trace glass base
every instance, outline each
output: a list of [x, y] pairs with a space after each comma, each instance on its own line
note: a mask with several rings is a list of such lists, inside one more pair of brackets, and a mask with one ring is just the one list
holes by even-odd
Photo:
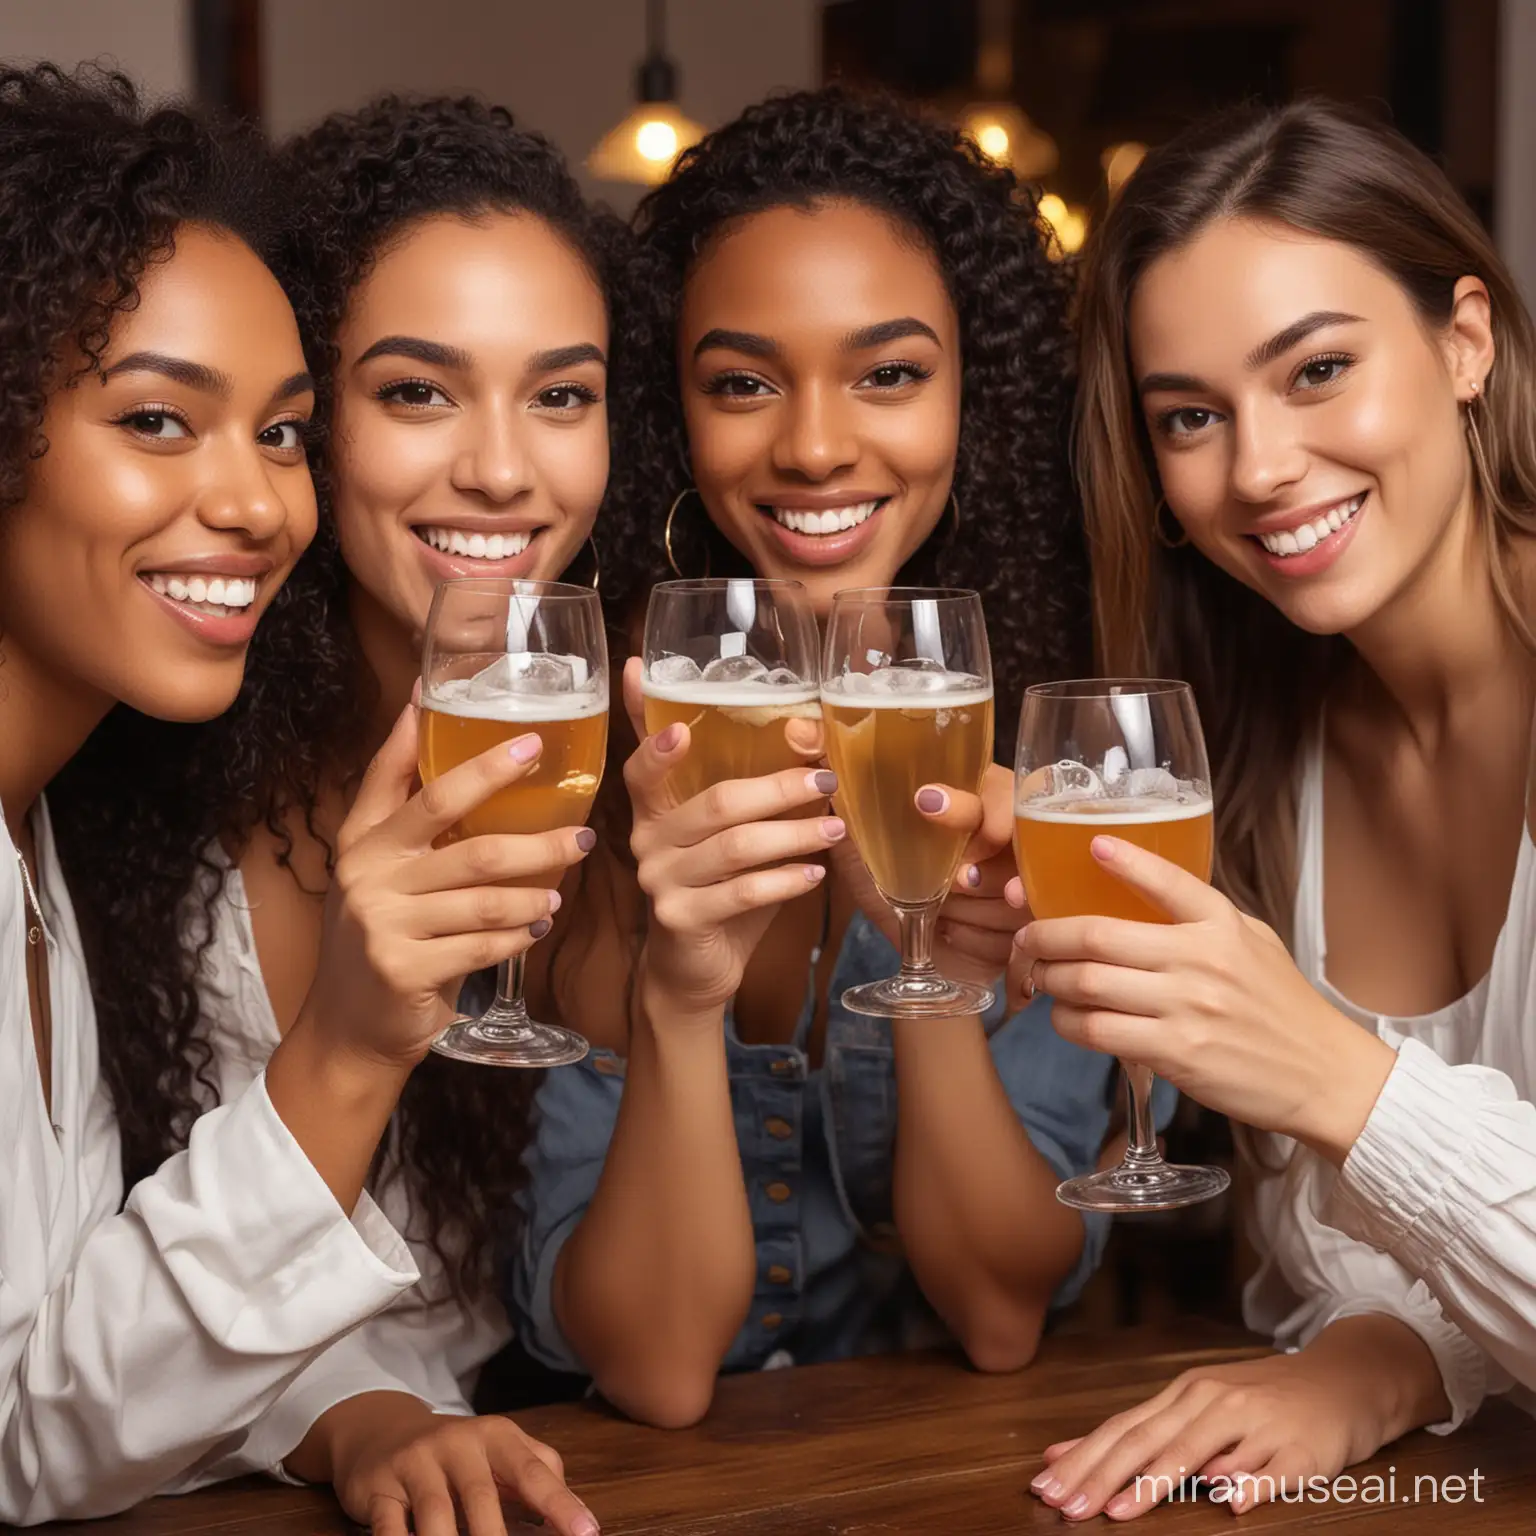
[[1108, 1171], [1076, 1177], [1059, 1185], [1055, 1194], [1060, 1203], [1079, 1210], [1118, 1213], [1152, 1212], [1179, 1208], [1217, 1197], [1229, 1187], [1229, 1176], [1224, 1170], [1212, 1167], [1167, 1164], [1159, 1160], [1139, 1166], [1127, 1163]]
[[478, 1019], [461, 1016], [431, 1043], [432, 1051], [462, 1062], [512, 1068], [550, 1068], [579, 1062], [588, 1054], [589, 1044], [582, 1036], [563, 1028], [530, 1022], [498, 1023], [486, 1015]]
[[891, 1018], [917, 1017], [932, 1018], [964, 1017], [984, 1012], [994, 1001], [993, 990], [976, 984], [956, 982], [935, 973], [917, 975], [903, 974], [848, 989], [842, 996], [843, 1006], [852, 1012], [868, 1016]]

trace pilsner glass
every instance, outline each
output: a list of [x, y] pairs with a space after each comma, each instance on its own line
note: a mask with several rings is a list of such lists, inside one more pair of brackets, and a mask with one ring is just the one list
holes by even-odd
[[[1167, 923], [1169, 918], [1096, 863], [1089, 850], [1093, 837], [1103, 832], [1139, 845], [1209, 881], [1213, 855], [1213, 804], [1204, 741], [1192, 692], [1187, 684], [1175, 681], [1098, 679], [1029, 687], [1022, 706], [1016, 763], [1015, 855], [1034, 918], [1098, 915], [1141, 922]], [[1077, 1209], [1117, 1212], [1164, 1210], [1212, 1198], [1228, 1187], [1228, 1175], [1218, 1168], [1168, 1165], [1158, 1151], [1151, 1107], [1152, 1072], [1144, 1066], [1125, 1062], [1130, 1137], [1124, 1159], [1118, 1168], [1068, 1180], [1056, 1192], [1062, 1202]]]
[[821, 703], [829, 762], [839, 778], [836, 805], [878, 890], [895, 911], [900, 927], [902, 962], [897, 976], [849, 989], [842, 1001], [851, 1011], [881, 1017], [949, 1017], [983, 1012], [994, 1001], [991, 989], [942, 977], [931, 960], [934, 925], [969, 841], [965, 834], [935, 826], [916, 811], [915, 793], [928, 783], [979, 794], [993, 748], [993, 686], [982, 608], [977, 593], [949, 589], [875, 588], [841, 591], [834, 596], [823, 656]]
[[[428, 618], [423, 661], [419, 766], [424, 784], [499, 743], [535, 730], [544, 746], [534, 771], [484, 800], [456, 824], [449, 839], [500, 834], [534, 834], [585, 823], [602, 777], [606, 752], [609, 695], [606, 646], [599, 598], [589, 588], [528, 580], [464, 578], [439, 585]], [[523, 999], [524, 956], [499, 965], [496, 998], [479, 1018], [461, 1016], [432, 1044], [435, 1051], [460, 1060], [513, 1067], [551, 1067], [582, 1059], [588, 1042], [572, 1031], [531, 1021]], [[508, 883], [551, 888], [558, 884], [557, 871]]]
[[646, 731], [652, 735], [679, 721], [690, 728], [690, 751], [668, 776], [680, 802], [719, 781], [765, 776], [808, 761], [785, 737], [791, 720], [819, 720], [817, 627], [805, 587], [795, 580], [710, 578], [660, 583], [652, 590], [645, 627], [643, 696]]

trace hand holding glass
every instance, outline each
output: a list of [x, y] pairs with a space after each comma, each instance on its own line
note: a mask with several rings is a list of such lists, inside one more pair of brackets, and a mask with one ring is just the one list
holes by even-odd
[[[497, 743], [533, 731], [542, 739], [542, 752], [533, 772], [490, 797], [456, 825], [454, 838], [496, 834], [536, 834], [585, 823], [602, 777], [606, 751], [609, 694], [605, 636], [598, 594], [588, 588], [525, 580], [468, 578], [439, 585], [429, 615], [424, 651], [421, 702], [420, 774], [424, 784]], [[500, 963], [495, 1001], [480, 1018], [461, 1016], [433, 1043], [433, 1050], [460, 1060], [503, 1066], [552, 1067], [582, 1059], [588, 1043], [572, 1031], [531, 1021], [523, 999], [524, 957]], [[525, 884], [551, 884], [557, 881], [530, 879]]]
[[[1192, 692], [1183, 682], [1101, 679], [1029, 687], [1022, 706], [1016, 763], [1016, 856], [1031, 914], [1040, 919], [1092, 915], [1163, 924], [1170, 919], [1100, 866], [1089, 851], [1094, 837], [1104, 832], [1146, 848], [1208, 882], [1213, 848], [1213, 805], [1204, 742]], [[1056, 1192], [1063, 1203], [1083, 1210], [1129, 1212], [1175, 1208], [1214, 1197], [1228, 1187], [1228, 1174], [1217, 1168], [1168, 1165], [1158, 1150], [1151, 1106], [1152, 1073], [1145, 1067], [1123, 1062], [1128, 1094], [1129, 1142], [1123, 1162], [1113, 1170], [1067, 1180]]]

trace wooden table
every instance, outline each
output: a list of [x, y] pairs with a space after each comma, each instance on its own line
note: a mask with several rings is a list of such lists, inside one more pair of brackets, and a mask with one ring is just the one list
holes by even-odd
[[[991, 1378], [966, 1370], [955, 1354], [917, 1353], [726, 1379], [706, 1423], [691, 1431], [665, 1432], [634, 1426], [596, 1404], [553, 1406], [518, 1415], [523, 1427], [561, 1450], [572, 1485], [597, 1513], [606, 1536], [975, 1536], [1071, 1527], [1026, 1492], [1045, 1445], [1090, 1429], [1192, 1365], [1248, 1358], [1265, 1352], [1246, 1334], [1202, 1324], [1179, 1330], [1137, 1330], [1050, 1338], [1027, 1373]], [[1495, 1401], [1468, 1428], [1449, 1439], [1416, 1433], [1353, 1472], [1359, 1477], [1395, 1468], [1400, 1500], [1418, 1477], [1480, 1476], [1481, 1503], [1472, 1502], [1470, 1480], [1454, 1509], [1426, 1501], [1383, 1508], [1359, 1502], [1265, 1506], [1242, 1518], [1241, 1530], [1334, 1528], [1402, 1533], [1525, 1533], [1536, 1525], [1536, 1425], [1508, 1405]], [[238, 1532], [256, 1536], [328, 1536], [353, 1530], [326, 1493], [246, 1483], [149, 1503], [109, 1524], [50, 1527], [102, 1536], [168, 1536]], [[1134, 1528], [1160, 1536], [1231, 1531], [1233, 1518], [1223, 1506], [1194, 1502], [1164, 1506]], [[1092, 1529], [1120, 1528], [1100, 1518]]]

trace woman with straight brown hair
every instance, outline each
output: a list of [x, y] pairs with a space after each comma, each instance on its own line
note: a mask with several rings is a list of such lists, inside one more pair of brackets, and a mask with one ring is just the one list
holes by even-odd
[[1247, 1318], [1290, 1352], [1267, 1360], [1193, 1372], [1083, 1439], [1050, 1447], [1034, 1491], [1071, 1518], [1138, 1515], [1185, 1474], [1205, 1473], [1238, 1510], [1333, 1474], [1416, 1425], [1450, 1430], [1492, 1392], [1536, 1387], [1536, 863], [1525, 812], [1536, 649], [1527, 615], [1536, 563], [1536, 350], [1530, 320], [1487, 236], [1437, 168], [1395, 132], [1332, 105], [1306, 102], [1202, 124], [1149, 156], [1106, 217], [1085, 264], [1078, 456], [1092, 548], [1102, 669], [1186, 678], [1194, 685], [1212, 753], [1218, 821], [1215, 889], [1112, 837], [1095, 839], [1093, 856], [1168, 913], [1166, 925], [1083, 919], [1032, 922], [1018, 938], [1013, 979], [1056, 997], [1054, 1024], [1067, 1037], [1148, 1065], [1197, 1099], [1258, 1129], [1254, 1235], [1263, 1262], [1244, 1293]]

